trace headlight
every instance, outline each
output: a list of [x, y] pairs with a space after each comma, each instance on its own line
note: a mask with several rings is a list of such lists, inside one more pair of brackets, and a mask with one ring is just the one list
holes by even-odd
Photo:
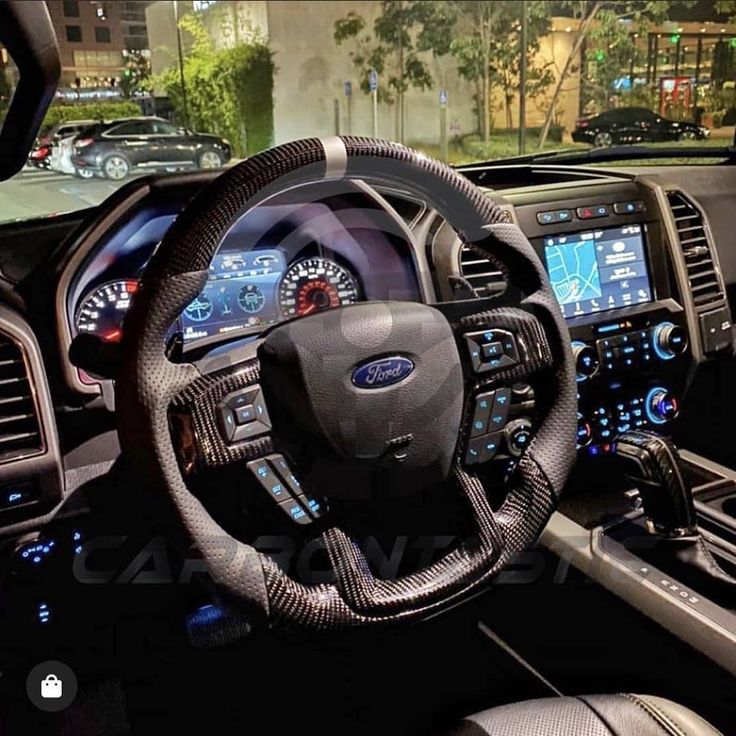
[[710, 132], [710, 131], [708, 128], [704, 127], [700, 127], [699, 129], [701, 134], [705, 137], [709, 136]]

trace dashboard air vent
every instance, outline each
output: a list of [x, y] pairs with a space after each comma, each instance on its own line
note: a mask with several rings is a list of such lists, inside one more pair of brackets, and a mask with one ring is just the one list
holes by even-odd
[[43, 450], [43, 442], [40, 430], [38, 413], [24, 353], [20, 346], [4, 334], [0, 334], [0, 462], [5, 462], [37, 454]]
[[702, 214], [688, 199], [678, 192], [669, 192], [667, 196], [674, 219], [680, 245], [686, 264], [693, 301], [696, 308], [707, 306], [723, 299], [723, 289], [706, 234]]
[[460, 254], [460, 272], [462, 276], [472, 287], [477, 297], [482, 298], [493, 296], [505, 291], [506, 283], [503, 273], [489, 260], [463, 244]]

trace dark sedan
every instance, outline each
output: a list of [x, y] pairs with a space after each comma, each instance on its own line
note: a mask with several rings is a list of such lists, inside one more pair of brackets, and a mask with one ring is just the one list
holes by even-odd
[[94, 172], [108, 179], [119, 180], [125, 178], [134, 168], [157, 169], [171, 169], [193, 168], [208, 169], [217, 168], [228, 162], [231, 157], [231, 149], [228, 141], [213, 135], [196, 133], [180, 128], [165, 120], [147, 117], [124, 119], [95, 125], [80, 132], [74, 143], [72, 163], [78, 170]]
[[596, 116], [579, 119], [572, 134], [572, 141], [591, 144], [596, 147], [608, 147], [614, 145], [704, 139], [710, 134], [708, 129], [691, 122], [669, 120], [645, 108], [627, 107], [609, 110]]

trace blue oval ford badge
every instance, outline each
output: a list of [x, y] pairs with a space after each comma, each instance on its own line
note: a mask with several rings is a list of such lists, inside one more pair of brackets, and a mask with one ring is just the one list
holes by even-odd
[[382, 388], [400, 382], [410, 375], [415, 366], [413, 362], [407, 358], [399, 356], [394, 356], [367, 362], [355, 369], [352, 375], [352, 383], [359, 388], [370, 389]]

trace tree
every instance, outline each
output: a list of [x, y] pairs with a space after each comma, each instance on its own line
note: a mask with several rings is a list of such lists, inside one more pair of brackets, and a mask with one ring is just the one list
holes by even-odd
[[608, 2], [604, 0], [568, 0], [559, 4], [563, 9], [570, 13], [576, 24], [569, 53], [561, 70], [546, 113], [539, 140], [539, 149], [544, 146], [563, 87], [573, 72], [577, 70], [581, 50], [584, 42], [590, 41], [596, 52], [603, 54], [599, 62], [605, 62], [608, 51], [630, 42], [630, 29], [632, 25], [641, 31], [651, 23], [661, 23], [668, 17], [668, 13], [674, 5], [693, 5], [687, 0], [678, 3], [667, 0], [629, 0], [625, 2]]
[[521, 57], [520, 40], [521, 13], [526, 10], [528, 21], [528, 32], [526, 53], [528, 74], [526, 92], [530, 96], [536, 96], [553, 82], [549, 64], [539, 65], [536, 61], [540, 38], [548, 33], [550, 27], [549, 14], [549, 3], [537, 0], [524, 3], [506, 0], [494, 2], [479, 0], [469, 0], [461, 2], [450, 3], [456, 15], [456, 33], [449, 48], [457, 63], [458, 73], [475, 86], [478, 116], [478, 127], [484, 141], [488, 141], [490, 134], [491, 104], [494, 85], [499, 85], [503, 91], [507, 127], [513, 127], [511, 110], [513, 99], [519, 88], [519, 70]]
[[120, 81], [120, 87], [123, 92], [123, 96], [128, 99], [140, 94], [150, 92], [152, 88], [150, 60], [140, 50], [126, 51], [125, 64]]
[[364, 17], [353, 11], [335, 22], [333, 35], [337, 45], [351, 44], [349, 55], [359, 75], [361, 90], [367, 94], [370, 90], [369, 75], [373, 69], [387, 82], [378, 88], [378, 100], [397, 106], [397, 139], [403, 143], [405, 131], [404, 96], [408, 88], [428, 89], [433, 85], [433, 80], [429, 67], [420, 55], [423, 51], [443, 55], [449, 51], [449, 28], [454, 22], [454, 16], [446, 4], [433, 2], [429, 0], [381, 0], [381, 14], [375, 20], [370, 30]]
[[[228, 49], [216, 49], [198, 13], [190, 13], [179, 18], [180, 28], [190, 36], [191, 43], [183, 61], [189, 123], [196, 129], [218, 134], [230, 140], [236, 155], [253, 154], [268, 147], [273, 141], [273, 76], [275, 69], [272, 53], [260, 35], [254, 35], [248, 43], [241, 42]], [[160, 75], [160, 83], [165, 89], [179, 120], [183, 120], [184, 100], [178, 64], [174, 63]]]

